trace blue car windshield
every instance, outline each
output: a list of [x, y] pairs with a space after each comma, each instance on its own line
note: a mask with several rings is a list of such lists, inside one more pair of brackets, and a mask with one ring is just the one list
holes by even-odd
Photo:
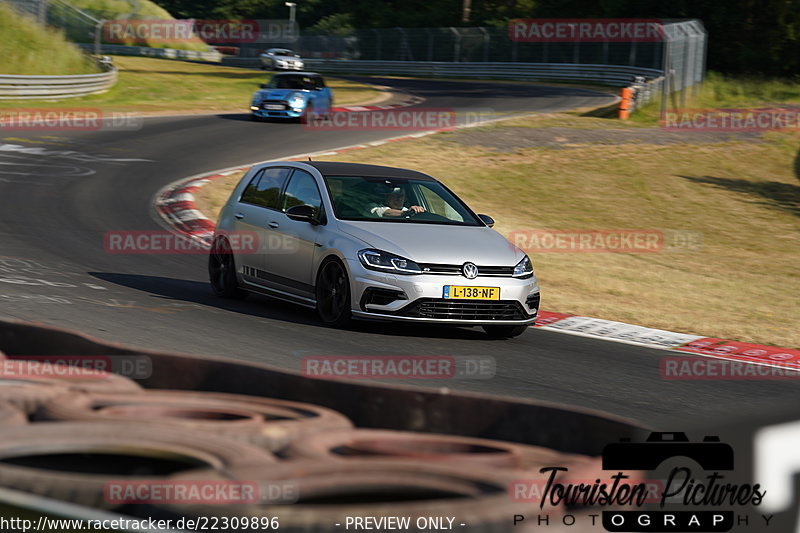
[[336, 216], [340, 220], [437, 224], [479, 226], [484, 225], [465, 204], [438, 181], [409, 178], [385, 178], [354, 176], [325, 176]]
[[269, 88], [280, 89], [307, 90], [314, 90], [317, 85], [314, 79], [308, 76], [296, 75], [280, 75], [272, 78], [268, 85]]

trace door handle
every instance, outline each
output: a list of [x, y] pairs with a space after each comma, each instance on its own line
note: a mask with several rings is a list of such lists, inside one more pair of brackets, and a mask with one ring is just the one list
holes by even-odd
[[279, 227], [279, 223], [272, 221], [273, 222], [269, 222], [268, 225], [269, 227], [274, 229]]
[[243, 219], [245, 215], [241, 213], [236, 213], [234, 216], [235, 218], [239, 220]]

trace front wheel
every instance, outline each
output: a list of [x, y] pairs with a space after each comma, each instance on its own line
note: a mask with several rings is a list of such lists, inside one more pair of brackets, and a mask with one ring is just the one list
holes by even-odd
[[223, 239], [216, 239], [209, 254], [209, 261], [208, 265], [210, 284], [215, 295], [222, 298], [237, 299], [245, 298], [249, 293], [239, 288], [236, 274], [236, 270], [234, 258], [232, 250], [227, 240]]
[[521, 325], [517, 326], [513, 325], [488, 325], [483, 327], [484, 331], [491, 337], [501, 339], [506, 339], [516, 337], [522, 334], [528, 329], [528, 325]]
[[321, 320], [325, 325], [335, 327], [345, 327], [352, 319], [351, 308], [350, 286], [347, 273], [343, 265], [338, 260], [330, 260], [321, 267], [318, 275], [316, 287], [316, 310]]

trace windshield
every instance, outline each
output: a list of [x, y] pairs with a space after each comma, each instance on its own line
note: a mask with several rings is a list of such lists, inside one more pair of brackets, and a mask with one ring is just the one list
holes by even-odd
[[274, 49], [269, 52], [273, 54], [273, 55], [280, 56], [298, 57], [300, 56], [296, 53], [290, 50], [286, 49]]
[[268, 85], [269, 88], [304, 90], [313, 90], [318, 85], [312, 77], [300, 75], [280, 75], [272, 78]]
[[342, 220], [364, 220], [386, 222], [441, 224], [479, 226], [482, 224], [467, 206], [438, 181], [407, 178], [390, 178], [351, 176], [327, 176], [326, 180], [330, 193], [336, 217]]

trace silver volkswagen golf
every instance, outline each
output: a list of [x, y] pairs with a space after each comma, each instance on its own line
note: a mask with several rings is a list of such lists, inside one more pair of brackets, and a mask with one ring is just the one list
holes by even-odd
[[226, 298], [239, 298], [255, 292], [316, 309], [323, 323], [341, 328], [354, 318], [483, 327], [490, 336], [502, 338], [517, 337], [536, 320], [541, 295], [529, 256], [491, 228], [494, 223], [490, 217], [477, 214], [438, 180], [417, 171], [371, 165], [312, 161], [306, 162], [275, 162], [256, 165], [246, 173], [222, 209], [209, 255], [209, 275], [214, 294]]

